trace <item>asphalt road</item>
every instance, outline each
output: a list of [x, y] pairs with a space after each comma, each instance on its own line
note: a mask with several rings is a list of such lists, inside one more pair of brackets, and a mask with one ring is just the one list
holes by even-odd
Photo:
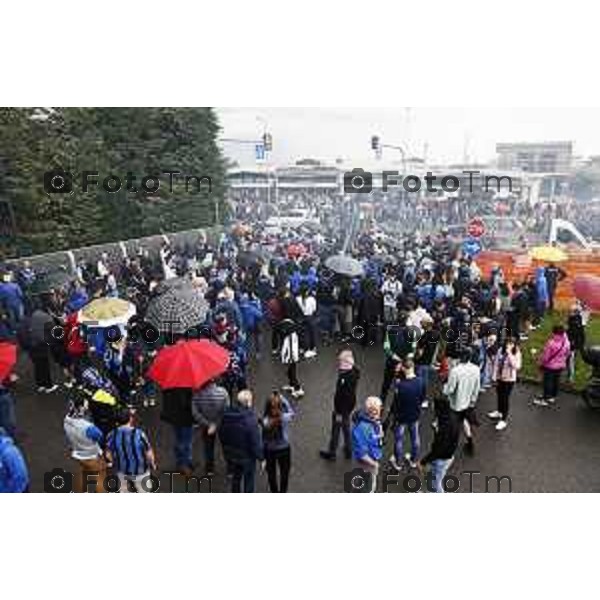
[[[536, 389], [518, 384], [512, 399], [512, 414], [508, 428], [499, 434], [484, 414], [496, 407], [494, 391], [483, 394], [478, 402], [481, 425], [476, 431], [476, 452], [474, 457], [466, 457], [460, 449], [449, 474], [459, 478], [461, 492], [486, 490], [486, 477], [510, 477], [512, 492], [600, 492], [600, 414], [590, 410], [575, 396], [561, 395], [556, 408], [534, 408], [530, 402]], [[290, 481], [290, 492], [344, 492], [344, 474], [352, 470], [352, 462], [339, 457], [335, 464], [318, 458], [318, 450], [325, 447], [328, 439], [332, 398], [336, 375], [335, 354], [337, 347], [322, 349], [318, 357], [299, 366], [299, 376], [307, 395], [296, 403], [297, 416], [292, 426], [292, 471]], [[65, 394], [61, 390], [49, 396], [34, 392], [29, 361], [22, 359], [18, 371], [21, 377], [15, 394], [17, 398], [18, 438], [30, 466], [32, 492], [43, 492], [44, 473], [58, 467], [73, 471], [74, 466], [67, 452], [62, 426], [65, 409]], [[141, 420], [156, 450], [160, 472], [172, 471], [174, 467], [171, 428], [160, 422], [158, 407], [141, 412]], [[273, 387], [285, 383], [284, 368], [268, 355], [251, 366], [250, 383], [256, 394], [258, 409], [262, 411], [264, 400]], [[383, 367], [382, 349], [356, 347], [357, 363], [362, 373], [359, 389], [360, 398], [379, 393]], [[216, 474], [212, 483], [212, 492], [227, 491], [224, 465], [219, 451]], [[431, 410], [422, 417], [421, 431], [424, 451], [429, 447]], [[414, 480], [407, 481], [408, 472], [388, 484], [388, 492], [402, 492], [404, 485], [414, 485]], [[198, 464], [197, 475], [202, 473], [202, 441], [197, 437], [194, 443], [194, 457]], [[267, 491], [266, 475], [257, 475], [257, 491]], [[161, 478], [161, 491], [170, 490], [169, 475]], [[183, 481], [175, 476], [173, 491], [183, 491]], [[496, 480], [489, 480], [487, 486], [489, 493], [497, 490]], [[386, 444], [386, 458], [392, 454], [391, 439]], [[503, 491], [508, 491], [508, 481], [504, 480], [501, 485]], [[478, 475], [464, 475], [465, 471], [479, 471]], [[208, 483], [200, 485], [201, 491], [208, 491]]]

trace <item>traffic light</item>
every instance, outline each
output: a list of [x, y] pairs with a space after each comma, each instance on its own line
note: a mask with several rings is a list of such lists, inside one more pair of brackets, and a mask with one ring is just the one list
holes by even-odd
[[272, 146], [273, 146], [272, 142], [272, 138], [271, 134], [267, 133], [264, 133], [263, 138], [264, 151], [268, 152], [272, 151]]
[[372, 136], [371, 141], [371, 145], [373, 150], [377, 152], [380, 150], [380, 140], [379, 136]]

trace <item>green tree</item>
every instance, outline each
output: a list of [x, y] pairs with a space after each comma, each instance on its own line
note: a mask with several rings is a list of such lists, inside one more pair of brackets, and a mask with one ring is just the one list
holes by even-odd
[[[44, 252], [165, 232], [211, 225], [214, 221], [216, 202], [222, 203], [225, 190], [225, 163], [216, 142], [219, 128], [215, 113], [211, 108], [6, 108], [0, 110], [0, 159], [3, 166], [0, 184], [0, 193], [11, 202], [16, 218], [16, 241], [22, 252]], [[57, 169], [67, 171], [73, 175], [73, 191], [69, 194], [49, 194], [44, 191], [43, 173]], [[102, 179], [111, 174], [121, 177], [123, 188], [117, 193], [109, 193], [102, 188]], [[145, 193], [139, 180], [145, 175], [161, 178], [159, 193]], [[85, 193], [80, 189], [84, 171], [99, 172], [98, 184]], [[211, 177], [211, 190], [205, 180], [198, 190], [193, 181], [185, 186], [185, 176]], [[136, 193], [125, 190], [125, 176], [129, 172], [135, 175]], [[172, 191], [165, 171], [178, 171]]]

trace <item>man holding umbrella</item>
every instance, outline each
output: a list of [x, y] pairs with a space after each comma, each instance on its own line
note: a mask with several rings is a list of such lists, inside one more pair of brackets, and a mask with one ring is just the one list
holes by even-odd
[[192, 410], [192, 392], [225, 373], [229, 364], [229, 353], [218, 345], [207, 340], [196, 340], [186, 341], [182, 340], [173, 345], [162, 348], [159, 352], [148, 371], [148, 377], [159, 385], [163, 392], [163, 405], [161, 419], [173, 426], [175, 438], [175, 459], [179, 472], [187, 476], [191, 475], [193, 469], [192, 454], [193, 428], [195, 422]]
[[193, 469], [193, 429], [194, 421], [191, 404], [192, 388], [172, 388], [163, 390], [163, 397], [161, 419], [172, 426], [175, 439], [174, 453], [177, 472], [185, 476], [191, 476]]
[[206, 475], [210, 477], [214, 474], [215, 452], [215, 446], [217, 429], [221, 422], [226, 408], [230, 402], [229, 395], [226, 389], [213, 380], [194, 393], [192, 399], [192, 413], [195, 421], [200, 427], [204, 445], [204, 451]]

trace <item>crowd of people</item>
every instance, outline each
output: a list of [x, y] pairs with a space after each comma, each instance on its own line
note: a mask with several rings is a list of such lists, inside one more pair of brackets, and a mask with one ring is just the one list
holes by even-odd
[[[216, 472], [216, 450], [221, 447], [232, 492], [254, 492], [257, 467], [264, 464], [271, 492], [287, 492], [292, 468], [291, 435], [294, 417], [303, 409], [303, 362], [318, 360], [324, 346], [339, 345], [329, 440], [320, 454], [324, 460], [336, 460], [342, 438], [344, 459], [353, 460], [371, 476], [374, 491], [388, 435], [394, 438], [389, 464], [393, 470], [430, 470], [434, 480], [433, 491], [444, 491], [443, 481], [464, 435], [466, 456], [475, 452], [479, 394], [495, 386], [498, 408], [488, 415], [500, 433], [510, 424], [510, 397], [523, 364], [522, 342], [552, 308], [557, 285], [565, 273], [551, 263], [523, 281], [508, 281], [499, 267], [484, 277], [473, 258], [462, 254], [443, 228], [437, 236], [407, 236], [391, 245], [366, 230], [355, 237], [348, 249], [348, 258], [360, 264], [361, 274], [355, 277], [327, 268], [327, 258], [342, 247], [341, 239], [308, 231], [271, 234], [257, 226], [233, 228], [212, 245], [202, 238], [196, 244], [176, 248], [166, 243], [155, 256], [143, 251], [130, 258], [116, 259], [104, 254], [94, 263], [81, 261], [70, 281], [34, 294], [36, 273], [27, 262], [20, 269], [5, 268], [0, 289], [1, 339], [17, 343], [30, 360], [38, 394], [66, 394], [64, 428], [72, 458], [77, 464], [75, 491], [86, 490], [86, 473], [117, 473], [121, 491], [145, 491], [144, 480], [159, 467], [149, 437], [143, 428], [143, 411], [159, 402], [162, 419], [174, 429], [173, 458], [177, 471], [189, 477], [196, 468], [193, 440], [198, 429], [202, 438], [202, 473], [211, 478]], [[159, 390], [145, 375], [161, 344], [175, 344], [181, 335], [162, 336], [159, 346], [147, 344], [141, 336], [127, 335], [115, 342], [90, 340], [77, 322], [77, 313], [97, 297], [121, 297], [135, 305], [137, 327], [163, 280], [185, 278], [210, 307], [198, 331], [230, 353], [228, 371], [197, 389], [176, 388]], [[564, 328], [557, 327], [538, 358], [543, 375], [543, 392], [534, 404], [541, 407], [555, 404], [562, 372], [574, 375], [575, 353], [583, 348], [588, 315], [584, 306], [575, 305]], [[26, 491], [29, 486], [26, 461], [19, 446], [14, 391], [17, 376], [12, 370], [0, 385], [0, 491]], [[269, 353], [281, 361], [288, 383], [268, 396], [263, 409], [257, 409], [255, 395], [249, 385], [248, 365]], [[357, 390], [361, 373], [357, 357], [361, 347], [380, 348], [384, 359], [380, 388], [361, 403]], [[422, 448], [420, 430], [423, 412], [433, 410], [435, 431], [431, 449]], [[56, 325], [66, 334], [62, 336], [47, 335]]]

